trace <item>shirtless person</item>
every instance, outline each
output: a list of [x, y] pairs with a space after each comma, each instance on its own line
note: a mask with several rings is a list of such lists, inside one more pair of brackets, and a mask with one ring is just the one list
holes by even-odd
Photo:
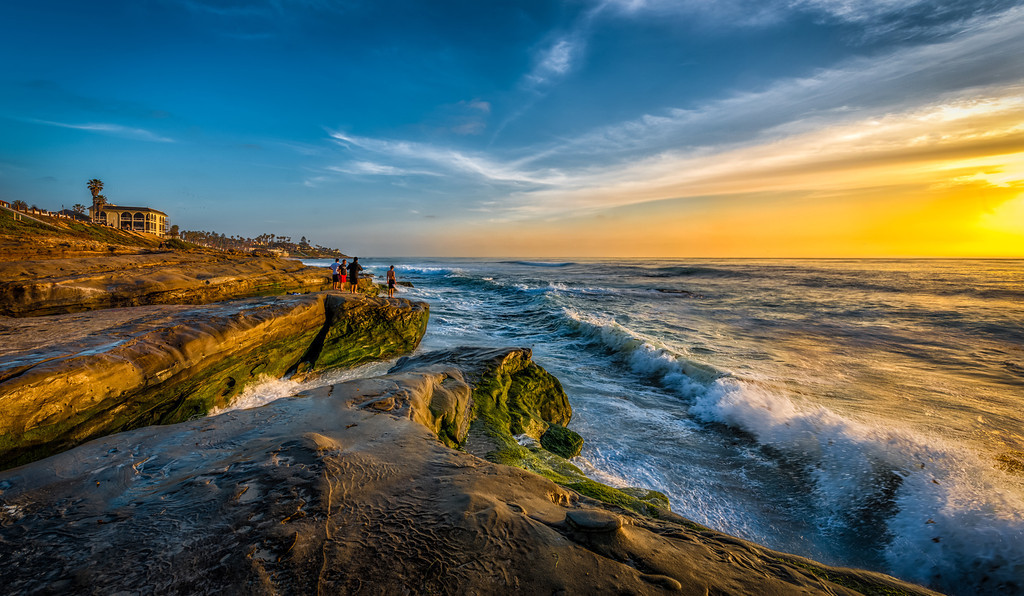
[[390, 298], [394, 296], [395, 289], [396, 283], [396, 276], [394, 268], [394, 265], [391, 265], [387, 273], [387, 277], [388, 297]]

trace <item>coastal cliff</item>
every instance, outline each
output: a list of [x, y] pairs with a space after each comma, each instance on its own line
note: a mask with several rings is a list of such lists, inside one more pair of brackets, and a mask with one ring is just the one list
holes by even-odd
[[8, 340], [0, 367], [0, 469], [56, 453], [98, 436], [147, 425], [180, 422], [225, 405], [252, 382], [298, 370], [305, 372], [388, 358], [411, 352], [423, 337], [429, 315], [426, 303], [338, 294], [306, 295], [244, 300], [194, 307], [142, 307], [29, 319], [25, 324], [1, 325]]
[[52, 259], [0, 262], [0, 316], [37, 316], [78, 312], [106, 308], [161, 304], [203, 304], [238, 298], [323, 290], [330, 288], [330, 276], [327, 268], [307, 267], [298, 261], [273, 258], [190, 252], [167, 252], [71, 259]]
[[[693, 524], [666, 511], [656, 518], [582, 495], [525, 470], [493, 463], [443, 444], [461, 437], [472, 444], [474, 416], [493, 406], [502, 425], [507, 407], [474, 403], [482, 393], [515, 402], [518, 373], [542, 379], [525, 350], [490, 351], [468, 350], [408, 359], [387, 375], [338, 383], [254, 409], [235, 411], [169, 426], [153, 426], [105, 437], [39, 462], [0, 473], [0, 556], [5, 562], [5, 584], [9, 593], [152, 591], [170, 593], [378, 593], [467, 594], [475, 593], [564, 594], [927, 594], [931, 592], [876, 573], [828, 567], [803, 558], [776, 552]], [[523, 417], [560, 418], [565, 412], [557, 397], [546, 415], [547, 399], [523, 407]]]
[[271, 258], [193, 252], [117, 251], [102, 257], [4, 262], [0, 267], [0, 471], [0, 512], [0, 560], [4, 560], [4, 591], [11, 594], [113, 592], [208, 593], [609, 593], [932, 594], [926, 590], [880, 574], [826, 566], [715, 532], [672, 513], [666, 495], [644, 488], [616, 488], [591, 480], [569, 460], [579, 453], [584, 439], [568, 428], [573, 410], [559, 380], [535, 363], [528, 348], [461, 348], [402, 357], [386, 375], [319, 386], [259, 408], [202, 416], [230, 404], [249, 385], [285, 375], [314, 381], [322, 370], [411, 354], [427, 331], [428, 307], [423, 303], [373, 297], [373, 280], [361, 279], [362, 296], [328, 292], [300, 294], [329, 284], [326, 270]]

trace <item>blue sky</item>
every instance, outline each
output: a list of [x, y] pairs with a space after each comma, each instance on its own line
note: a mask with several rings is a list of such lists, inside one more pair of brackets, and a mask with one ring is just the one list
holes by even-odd
[[360, 255], [545, 256], [1024, 256], [1024, 115], [1024, 5], [1004, 0], [648, 0], [497, 2], [270, 0], [151, 0], [71, 2], [15, 0], [0, 6], [0, 197], [54, 209], [91, 200], [85, 181], [100, 177], [109, 203], [159, 208], [183, 229], [214, 230], [228, 235], [289, 234]]

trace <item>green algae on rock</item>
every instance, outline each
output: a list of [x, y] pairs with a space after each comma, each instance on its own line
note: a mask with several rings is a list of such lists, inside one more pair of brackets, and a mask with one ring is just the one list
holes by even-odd
[[577, 433], [561, 425], [553, 424], [540, 436], [541, 446], [545, 449], [560, 456], [568, 459], [576, 456], [580, 454], [584, 441], [582, 437]]
[[439, 443], [434, 432], [402, 416], [444, 394], [468, 412], [471, 391], [458, 365], [417, 369], [318, 388], [299, 398], [282, 398], [268, 405], [168, 426], [151, 426], [102, 438], [57, 456], [0, 473], [0, 547], [5, 593], [124, 593], [155, 585], [161, 593], [234, 594], [748, 594], [856, 596], [866, 594], [935, 594], [880, 574], [828, 566], [698, 527], [675, 515], [644, 516], [579, 495], [526, 470], [493, 464]]
[[153, 424], [167, 424], [186, 420], [227, 404], [247, 386], [264, 378], [277, 378], [298, 367], [315, 370], [395, 357], [413, 351], [421, 339], [430, 313], [426, 304], [399, 299], [383, 299], [349, 295], [314, 294], [273, 298], [251, 299], [190, 308], [174, 307], [170, 315], [159, 307], [141, 310], [139, 319], [115, 329], [104, 329], [67, 346], [51, 346], [49, 351], [15, 355], [0, 366], [0, 468], [10, 467], [56, 453], [102, 435]]
[[[572, 409], [559, 380], [532, 361], [532, 351], [524, 348], [462, 348], [428, 353], [401, 359], [392, 370], [391, 374], [412, 370], [442, 372], [450, 377], [457, 376], [471, 387], [471, 407], [465, 410], [466, 420], [457, 420], [447, 424], [426, 424], [449, 446], [460, 448], [490, 461], [529, 470], [592, 498], [651, 516], [663, 515], [668, 509], [668, 497], [659, 492], [642, 488], [618, 489], [592, 480], [566, 458], [578, 455], [584, 439], [564, 426], [570, 422]], [[449, 429], [460, 429], [455, 434]]]

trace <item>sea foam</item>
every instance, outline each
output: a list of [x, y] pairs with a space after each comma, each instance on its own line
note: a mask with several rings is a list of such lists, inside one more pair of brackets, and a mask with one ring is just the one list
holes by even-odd
[[963, 594], [1016, 589], [1024, 574], [1024, 503], [1018, 483], [990, 465], [988, 458], [968, 448], [914, 432], [887, 421], [884, 426], [849, 419], [826, 408], [800, 404], [787, 397], [735, 378], [720, 378], [695, 399], [690, 411], [700, 420], [722, 423], [751, 434], [759, 443], [769, 446], [803, 465], [812, 483], [819, 518], [816, 523], [826, 532], [859, 523], [882, 522], [888, 540], [883, 554], [891, 573], [953, 593]]
[[563, 315], [571, 330], [613, 351], [635, 374], [654, 379], [658, 384], [692, 402], [690, 412], [698, 421], [720, 423], [744, 432], [805, 470], [813, 494], [817, 526], [823, 534], [865, 531], [862, 524], [881, 524], [875, 531], [886, 535], [883, 557], [890, 573], [956, 594], [1018, 589], [1024, 574], [1024, 486], [994, 467], [989, 458], [968, 448], [886, 422], [858, 421], [824, 407], [802, 403], [751, 381], [742, 380], [682, 356], [669, 347], [607, 317], [564, 308]]

